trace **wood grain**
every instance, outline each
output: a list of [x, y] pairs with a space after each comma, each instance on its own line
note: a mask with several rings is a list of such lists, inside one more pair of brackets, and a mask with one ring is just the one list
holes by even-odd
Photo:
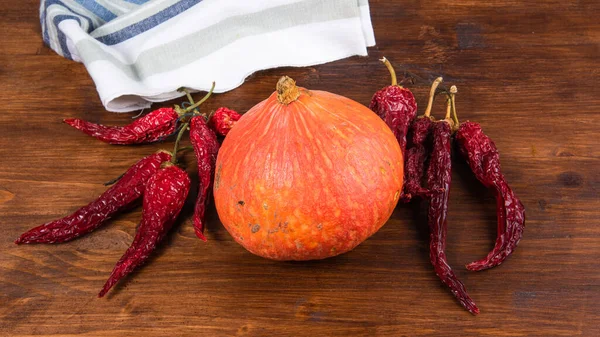
[[[112, 147], [83, 136], [60, 122], [65, 117], [79, 117], [111, 124], [125, 124], [133, 114], [113, 114], [104, 111], [84, 66], [58, 57], [41, 42], [36, 0], [4, 1], [0, 4], [0, 136], [0, 335], [171, 336], [304, 336], [600, 336], [600, 181], [599, 112], [600, 4], [596, 1], [420, 1], [371, 0], [371, 7], [378, 45], [370, 50], [370, 57], [356, 57], [315, 67], [275, 69], [254, 74], [242, 87], [208, 101], [211, 110], [223, 104], [243, 112], [269, 95], [279, 75], [293, 76], [302, 86], [339, 93], [367, 105], [373, 92], [387, 84], [389, 75], [377, 59], [384, 55], [400, 67], [431, 79], [440, 74], [459, 88], [458, 109], [461, 118], [479, 121], [500, 149], [504, 173], [527, 208], [527, 229], [515, 254], [501, 267], [481, 273], [466, 272], [463, 265], [487, 254], [496, 233], [493, 195], [481, 187], [458, 157], [455, 161], [449, 218], [448, 259], [483, 312], [476, 318], [464, 311], [437, 279], [428, 260], [427, 231], [423, 210], [417, 205], [399, 206], [386, 226], [354, 251], [332, 259], [302, 263], [278, 263], [255, 257], [236, 244], [223, 228], [213, 208], [209, 212], [207, 244], [195, 238], [190, 220], [193, 205], [188, 203], [179, 222], [152, 260], [103, 300], [95, 297], [114, 265], [132, 239], [141, 212], [137, 210], [121, 215], [93, 234], [64, 245], [15, 246], [12, 242], [19, 234], [33, 226], [67, 214], [105, 190], [101, 183], [118, 175], [139, 158], [162, 146]], [[427, 87], [419, 84], [413, 88], [421, 106], [425, 105]]]

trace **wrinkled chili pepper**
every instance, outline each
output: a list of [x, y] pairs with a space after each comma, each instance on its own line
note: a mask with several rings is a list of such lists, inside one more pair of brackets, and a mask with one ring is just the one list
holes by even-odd
[[369, 107], [373, 111], [381, 118], [385, 121], [392, 131], [398, 142], [402, 151], [403, 156], [405, 156], [406, 141], [408, 128], [415, 117], [417, 113], [417, 104], [414, 96], [410, 90], [398, 85], [395, 71], [389, 61], [384, 57], [381, 61], [385, 64], [390, 72], [392, 79], [392, 84], [380, 90], [374, 94]]
[[171, 108], [162, 108], [153, 111], [129, 124], [121, 127], [113, 126], [107, 126], [86, 121], [79, 119], [65, 119], [64, 122], [88, 135], [110, 144], [123, 145], [150, 143], [162, 140], [176, 131], [177, 123], [179, 116], [175, 109]]
[[427, 173], [427, 181], [429, 189], [442, 189], [443, 192], [433, 194], [430, 199], [428, 213], [428, 220], [430, 231], [430, 259], [436, 273], [443, 283], [448, 286], [453, 294], [458, 300], [463, 307], [473, 314], [479, 314], [479, 309], [468, 294], [463, 283], [457, 277], [448, 264], [445, 252], [447, 229], [447, 218], [449, 194], [451, 181], [451, 150], [452, 120], [449, 119], [449, 112], [446, 119], [435, 123], [433, 127], [433, 147]]
[[430, 116], [436, 89], [443, 80], [440, 76], [433, 82], [430, 92], [428, 105], [423, 116], [419, 116], [410, 126], [409, 139], [405, 156], [405, 169], [404, 194], [401, 199], [402, 202], [409, 202], [414, 196], [425, 197], [431, 197], [432, 191], [424, 187], [422, 183], [425, 173], [425, 162], [431, 151], [431, 133], [434, 122]]
[[144, 193], [148, 180], [159, 170], [162, 163], [171, 160], [171, 154], [165, 151], [160, 151], [141, 160], [127, 170], [123, 176], [110, 188], [101, 195], [98, 199], [79, 209], [69, 216], [36, 227], [21, 235], [14, 243], [20, 244], [31, 243], [59, 243], [69, 241], [88, 233], [97, 228], [119, 211], [125, 209], [138, 199]]
[[229, 109], [225, 107], [221, 107], [215, 111], [210, 120], [209, 125], [214, 129], [216, 133], [222, 136], [226, 136], [231, 129], [235, 124], [241, 117], [242, 115], [233, 110]]
[[197, 161], [199, 181], [198, 197], [197, 198], [193, 220], [194, 224], [194, 229], [197, 236], [204, 241], [207, 241], [203, 233], [204, 229], [204, 217], [206, 208], [209, 198], [212, 185], [217, 154], [219, 149], [219, 144], [216, 136], [212, 129], [209, 128], [203, 116], [196, 116], [191, 119], [190, 126], [190, 140], [193, 146]]
[[158, 171], [148, 182], [143, 201], [143, 208], [141, 221], [132, 244], [117, 263], [107, 281], [98, 296], [102, 297], [122, 278], [144, 263], [173, 225], [185, 202], [190, 186], [190, 179], [186, 172], [177, 166], [167, 163], [165, 168]]
[[468, 264], [467, 269], [474, 271], [480, 271], [500, 265], [514, 250], [522, 237], [525, 224], [525, 207], [510, 187], [501, 171], [500, 165], [499, 154], [494, 142], [484, 134], [479, 123], [467, 122], [461, 123], [456, 134], [456, 141], [460, 152], [467, 162], [478, 180], [486, 187], [494, 191], [497, 203], [497, 237], [494, 248], [485, 258]]

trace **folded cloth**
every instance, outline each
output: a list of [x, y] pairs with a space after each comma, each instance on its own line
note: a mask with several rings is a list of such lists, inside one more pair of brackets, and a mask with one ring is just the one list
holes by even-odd
[[183, 96], [177, 89], [183, 87], [196, 91], [207, 91], [216, 82], [215, 92], [224, 92], [240, 86], [246, 77], [258, 70], [284, 66], [306, 66], [320, 64], [356, 55], [367, 55], [367, 47], [376, 44], [370, 18], [368, 0], [41, 0], [40, 15], [43, 38], [46, 44], [63, 57], [84, 63], [96, 85], [101, 101], [107, 110], [118, 112], [131, 111], [149, 107], [152, 102], [164, 101]]

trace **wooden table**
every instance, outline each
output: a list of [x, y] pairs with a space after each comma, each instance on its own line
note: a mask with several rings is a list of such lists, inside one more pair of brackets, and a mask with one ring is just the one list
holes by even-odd
[[[373, 93], [390, 81], [378, 58], [385, 56], [400, 67], [431, 79], [438, 75], [460, 88], [457, 101], [460, 118], [479, 121], [500, 149], [505, 175], [527, 208], [527, 229], [515, 254], [503, 266], [477, 274], [464, 270], [464, 264], [484, 256], [495, 239], [495, 203], [491, 193], [482, 188], [459, 158], [455, 159], [449, 218], [448, 260], [482, 310], [477, 318], [464, 311], [434, 274], [428, 258], [428, 232], [423, 211], [417, 204], [399, 205], [387, 225], [352, 252], [328, 260], [299, 263], [273, 262], [251, 255], [233, 241], [210, 208], [206, 244], [195, 238], [190, 221], [193, 205], [188, 203], [178, 224], [147, 265], [136, 272], [105, 299], [95, 297], [116, 262], [132, 240], [140, 210], [121, 215], [96, 232], [67, 244], [18, 246], [11, 242], [28, 228], [68, 214], [105, 190], [101, 183], [121, 174], [133, 162], [163, 146], [116, 147], [100, 143], [60, 123], [63, 118], [78, 117], [108, 124], [126, 124], [134, 114], [105, 113], [84, 66], [59, 57], [41, 42], [36, 0], [1, 2], [0, 7], [0, 136], [0, 335], [172, 336], [478, 336], [600, 336], [600, 161], [599, 111], [600, 6], [596, 0], [568, 1], [370, 1], [378, 45], [364, 58], [354, 57], [333, 63], [301, 69], [287, 68], [259, 72], [233, 92], [216, 96], [206, 104], [211, 109], [224, 105], [244, 112], [271, 93], [278, 77], [287, 73], [305, 87], [336, 92], [367, 105]], [[413, 87], [421, 107], [425, 106], [427, 87], [421, 84]], [[434, 114], [442, 115], [441, 102]]]

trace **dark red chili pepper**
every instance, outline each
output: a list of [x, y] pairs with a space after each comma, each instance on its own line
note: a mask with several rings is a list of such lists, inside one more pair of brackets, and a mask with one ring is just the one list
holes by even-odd
[[162, 163], [171, 160], [171, 154], [165, 151], [161, 151], [144, 158], [128, 169], [119, 181], [106, 191], [97, 199], [68, 216], [36, 227], [21, 235], [14, 243], [20, 244], [29, 243], [59, 243], [69, 241], [88, 233], [97, 228], [119, 211], [125, 209], [138, 199], [144, 193], [148, 180], [159, 170]]
[[417, 112], [417, 103], [411, 91], [398, 85], [395, 72], [389, 61], [385, 57], [381, 61], [387, 66], [392, 78], [392, 85], [386, 87], [375, 93], [370, 104], [370, 109], [383, 119], [390, 128], [398, 141], [404, 156], [405, 156], [406, 140], [407, 132], [411, 123], [416, 116]]
[[204, 217], [212, 185], [217, 154], [219, 149], [219, 144], [216, 135], [207, 125], [203, 116], [196, 116], [191, 119], [190, 126], [190, 139], [194, 149], [198, 167], [199, 184], [198, 195], [195, 208], [194, 217], [194, 227], [196, 235], [205, 242], [207, 240], [203, 234], [204, 226]]
[[463, 283], [457, 277], [448, 264], [445, 252], [447, 229], [447, 218], [449, 194], [451, 181], [451, 139], [452, 133], [451, 120], [447, 119], [446, 120], [435, 123], [433, 127], [433, 148], [427, 172], [427, 181], [429, 189], [439, 189], [444, 191], [442, 192], [433, 194], [430, 200], [428, 212], [428, 220], [430, 231], [430, 259], [436, 273], [443, 283], [447, 285], [463, 307], [473, 314], [479, 314], [479, 309], [468, 294]]
[[498, 234], [494, 248], [485, 258], [471, 263], [466, 266], [468, 270], [478, 271], [494, 267], [502, 263], [514, 250], [522, 237], [525, 224], [525, 208], [509, 186], [500, 168], [499, 153], [493, 141], [484, 134], [479, 124], [472, 122], [463, 122], [455, 135], [459, 150], [468, 163], [471, 169], [479, 181], [486, 187], [494, 190], [497, 202], [497, 228]]
[[176, 131], [177, 121], [179, 117], [178, 113], [172, 108], [162, 108], [153, 111], [129, 124], [122, 127], [101, 125], [78, 119], [65, 119], [64, 122], [85, 133], [102, 141], [112, 144], [122, 145], [150, 143], [159, 141], [172, 134]]
[[424, 187], [422, 183], [425, 173], [425, 162], [431, 151], [431, 132], [434, 123], [430, 115], [435, 94], [437, 88], [443, 80], [440, 76], [433, 83], [431, 87], [428, 105], [423, 116], [418, 117], [410, 126], [409, 135], [409, 140], [405, 156], [405, 164], [404, 173], [405, 177], [404, 186], [404, 193], [401, 199], [402, 202], [409, 202], [414, 196], [425, 197], [431, 197], [432, 191]]
[[422, 181], [425, 174], [425, 162], [428, 157], [430, 149], [427, 143], [430, 139], [433, 122], [429, 117], [422, 116], [412, 123], [411, 130], [411, 135], [406, 152], [405, 167], [404, 195], [401, 200], [406, 203], [416, 196], [431, 196], [430, 191], [422, 186]]
[[148, 182], [143, 201], [143, 208], [141, 221], [132, 244], [117, 263], [108, 279], [98, 296], [102, 297], [122, 278], [133, 271], [137, 267], [144, 263], [160, 241], [161, 241], [172, 226], [184, 205], [190, 186], [190, 179], [186, 172], [177, 166], [167, 163], [165, 168], [158, 171]]
[[220, 107], [222, 108], [217, 109], [210, 119], [209, 124], [216, 132], [218, 134], [222, 136], [226, 136], [229, 131], [234, 125], [241, 117], [242, 115], [233, 110], [224, 107]]

